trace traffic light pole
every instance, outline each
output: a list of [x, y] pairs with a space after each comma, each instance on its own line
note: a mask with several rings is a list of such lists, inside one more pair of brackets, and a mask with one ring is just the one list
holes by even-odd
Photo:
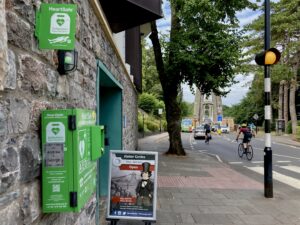
[[[266, 198], [273, 198], [273, 188], [272, 167], [272, 160], [271, 137], [271, 97], [270, 90], [271, 92], [270, 65], [264, 65], [264, 73], [265, 103], [265, 137], [264, 160], [264, 193]], [[271, 34], [270, 29], [270, 0], [265, 0], [265, 50], [268, 50], [270, 47]]]

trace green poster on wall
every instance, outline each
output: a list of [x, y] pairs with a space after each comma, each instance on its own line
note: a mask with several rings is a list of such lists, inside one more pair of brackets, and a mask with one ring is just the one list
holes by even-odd
[[36, 15], [36, 27], [35, 34], [39, 41], [39, 49], [50, 49], [73, 50], [75, 47], [76, 20], [77, 6], [74, 4], [50, 4], [42, 3], [40, 9]]

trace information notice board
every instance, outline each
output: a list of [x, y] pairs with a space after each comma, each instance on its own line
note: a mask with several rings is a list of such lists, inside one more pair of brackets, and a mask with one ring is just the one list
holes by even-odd
[[156, 221], [157, 184], [158, 155], [157, 152], [127, 151], [112, 150], [110, 153], [110, 162], [108, 192], [108, 202], [107, 219], [130, 219]]

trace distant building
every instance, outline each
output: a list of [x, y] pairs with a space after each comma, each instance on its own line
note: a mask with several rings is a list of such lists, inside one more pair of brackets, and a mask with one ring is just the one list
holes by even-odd
[[202, 123], [208, 122], [213, 123], [217, 122], [219, 117], [219, 119], [223, 117], [222, 103], [221, 96], [217, 96], [216, 94], [212, 93], [211, 92], [208, 96], [207, 94], [202, 94], [198, 88], [196, 91], [194, 106], [194, 118], [199, 124]]

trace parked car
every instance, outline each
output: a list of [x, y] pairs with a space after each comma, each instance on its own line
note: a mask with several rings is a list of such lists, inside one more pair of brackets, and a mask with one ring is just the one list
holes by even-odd
[[228, 126], [221, 125], [221, 132], [224, 133], [229, 133], [230, 131]]
[[203, 138], [204, 140], [205, 136], [205, 131], [204, 126], [200, 125], [202, 126], [197, 126], [194, 131], [194, 139]]

